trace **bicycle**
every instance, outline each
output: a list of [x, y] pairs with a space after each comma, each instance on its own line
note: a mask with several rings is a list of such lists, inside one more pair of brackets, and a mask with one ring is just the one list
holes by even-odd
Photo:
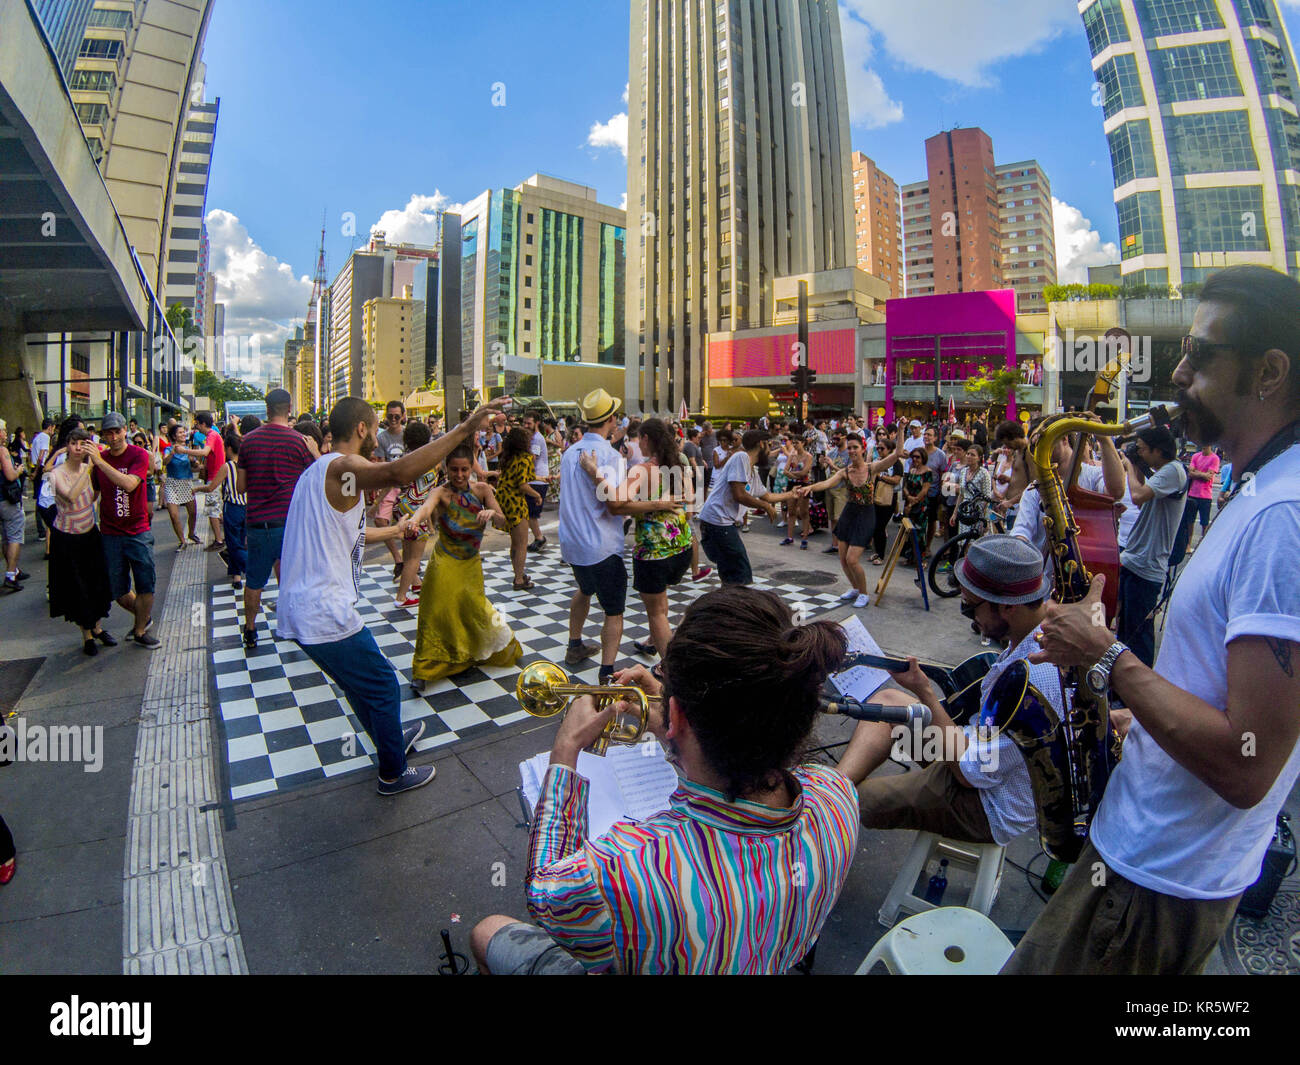
[[930, 588], [937, 597], [952, 598], [960, 594], [961, 587], [956, 577], [956, 568], [973, 542], [989, 532], [1005, 533], [1005, 527], [1000, 516], [995, 510], [989, 509], [985, 521], [968, 531], [960, 533], [946, 541], [932, 556], [929, 563], [927, 575]]

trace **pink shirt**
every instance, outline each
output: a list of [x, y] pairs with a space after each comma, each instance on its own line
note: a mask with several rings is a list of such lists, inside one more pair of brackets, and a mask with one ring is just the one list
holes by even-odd
[[[1220, 468], [1220, 460], [1218, 456], [1212, 453], [1207, 456], [1198, 451], [1192, 458], [1190, 464], [1193, 471], [1217, 474]], [[1213, 481], [1193, 480], [1188, 490], [1188, 498], [1212, 499]]]

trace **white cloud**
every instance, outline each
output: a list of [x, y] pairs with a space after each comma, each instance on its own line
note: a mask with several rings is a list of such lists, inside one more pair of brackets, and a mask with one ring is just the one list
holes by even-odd
[[436, 189], [432, 195], [412, 194], [404, 208], [386, 210], [370, 228], [371, 235], [382, 231], [389, 243], [405, 243], [435, 247], [438, 241], [440, 212], [447, 211], [456, 212], [463, 204], [451, 204], [448, 197]]
[[[843, 0], [843, 4], [877, 33], [892, 56], [902, 63], [969, 86], [986, 86], [992, 82], [986, 69], [1005, 59], [1031, 52], [1065, 31], [1081, 31], [1076, 0], [868, 0]], [[841, 17], [842, 33], [852, 20]], [[845, 39], [846, 63], [850, 44]]]
[[[622, 96], [622, 100], [626, 105], [629, 101], [630, 87], [630, 83], [625, 83], [625, 87]], [[1295, 2], [1300, 3], [1300, 0], [1295, 0]]]
[[621, 200], [619, 206], [619, 210], [626, 210], [627, 206], [627, 193], [625, 189], [622, 194]]
[[841, 34], [845, 64], [846, 84], [851, 125], [869, 128], [878, 128], [903, 119], [903, 107], [890, 97], [879, 74], [869, 65], [876, 52], [870, 27], [850, 14], [848, 8], [840, 6]]
[[1102, 242], [1100, 235], [1080, 210], [1053, 197], [1054, 230], [1059, 284], [1087, 283], [1087, 267], [1118, 263], [1120, 259], [1119, 247], [1113, 242]]
[[624, 112], [613, 115], [606, 123], [596, 122], [591, 125], [587, 139], [587, 145], [597, 148], [608, 147], [619, 147], [625, 159], [627, 155], [628, 133], [628, 115]]
[[216, 300], [225, 305], [225, 333], [228, 338], [240, 338], [241, 350], [252, 353], [250, 360], [232, 360], [228, 341], [226, 374], [265, 384], [269, 376], [280, 377], [284, 343], [292, 334], [294, 325], [305, 317], [312, 287], [309, 277], [295, 277], [292, 267], [265, 252], [252, 238], [237, 216], [227, 211], [214, 208], [206, 217], [210, 246], [210, 269], [216, 277]]

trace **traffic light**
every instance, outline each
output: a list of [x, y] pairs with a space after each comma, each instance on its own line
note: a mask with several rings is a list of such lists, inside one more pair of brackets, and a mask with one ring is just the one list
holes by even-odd
[[794, 370], [791, 376], [792, 383], [797, 391], [801, 393], [807, 393], [816, 380], [816, 371], [804, 366], [800, 366]]
[[939, 410], [932, 408], [931, 415], [932, 420], [937, 420], [939, 416]]

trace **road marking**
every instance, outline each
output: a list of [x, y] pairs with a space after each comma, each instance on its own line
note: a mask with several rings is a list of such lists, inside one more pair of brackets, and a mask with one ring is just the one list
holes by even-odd
[[128, 646], [123, 649], [149, 666], [133, 765], [124, 868], [124, 973], [129, 974], [243, 974], [248, 972], [235, 912], [223, 844], [220, 801], [211, 738], [208, 673], [207, 553], [194, 549], [180, 554], [173, 566], [164, 605], [154, 630], [163, 646], [150, 652]]

